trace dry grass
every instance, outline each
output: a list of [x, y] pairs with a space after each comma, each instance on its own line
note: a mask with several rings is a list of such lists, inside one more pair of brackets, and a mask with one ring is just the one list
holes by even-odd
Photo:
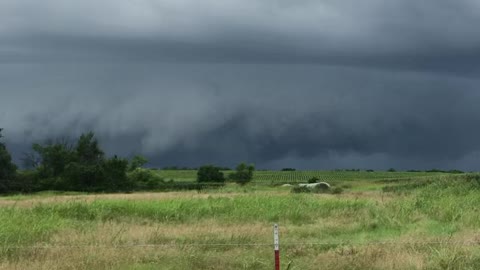
[[125, 194], [126, 193], [112, 194], [102, 194], [80, 195], [66, 195], [44, 196], [40, 196], [21, 199], [12, 199], [6, 198], [0, 199], [0, 207], [33, 207], [42, 204], [48, 204], [72, 202], [92, 202], [98, 200], [119, 200], [136, 201], [140, 200], [145, 201], [153, 201], [177, 199], [203, 199], [211, 197], [215, 198], [241, 196], [246, 194], [238, 193], [200, 193], [196, 191], [186, 191], [184, 192], [168, 192], [162, 193], [158, 192], [156, 193], [152, 192]]
[[[338, 195], [292, 194], [282, 188], [244, 193], [243, 187], [234, 192], [217, 191], [209, 193], [186, 192], [121, 194], [57, 196], [42, 196], [18, 199], [0, 199], [0, 205], [13, 220], [8, 230], [0, 231], [0, 235], [15, 232], [15, 222], [24, 225], [38, 218], [44, 218], [43, 222], [53, 222], [54, 226], [39, 226], [37, 230], [49, 229], [45, 234], [32, 234], [31, 241], [23, 243], [28, 248], [2, 252], [0, 243], [0, 269], [76, 269], [80, 270], [115, 269], [273, 269], [272, 223], [278, 221], [281, 227], [282, 269], [291, 261], [291, 269], [325, 269], [342, 270], [385, 269], [389, 270], [418, 269], [444, 269], [473, 270], [480, 269], [480, 233], [476, 217], [480, 195], [470, 190], [427, 189], [422, 193], [401, 195], [376, 191], [356, 191]], [[23, 214], [37, 215], [22, 223]], [[162, 215], [179, 213], [171, 219], [163, 219]], [[269, 217], [264, 216], [276, 210], [275, 214]], [[50, 203], [61, 207], [49, 207]], [[80, 211], [76, 215], [70, 211]]]
[[[53, 235], [48, 244], [54, 247], [46, 249], [41, 247], [25, 250], [22, 255], [24, 259], [8, 261], [0, 265], [0, 269], [77, 269], [81, 270], [94, 269], [271, 269], [272, 261], [272, 246], [213, 246], [189, 245], [189, 243], [236, 243], [240, 244], [259, 243], [269, 243], [271, 239], [271, 227], [261, 223], [232, 225], [218, 223], [214, 220], [206, 220], [195, 224], [144, 224], [111, 222], [93, 223], [83, 227], [63, 230]], [[480, 234], [476, 231], [464, 231], [449, 239], [441, 238], [427, 238], [419, 239], [417, 235], [406, 235], [397, 239], [398, 244], [341, 245], [327, 248], [313, 245], [287, 245], [299, 241], [297, 237], [302, 231], [312, 233], [333, 226], [341, 226], [345, 229], [352, 224], [346, 224], [341, 220], [301, 226], [289, 226], [282, 229], [282, 241], [286, 244], [282, 249], [282, 260], [284, 267], [289, 261], [293, 261], [291, 269], [387, 269], [395, 270], [406, 269], [464, 269], [453, 266], [458, 265], [458, 258], [468, 259], [478, 249], [474, 246], [452, 245], [447, 241], [480, 243]], [[432, 264], [432, 256], [443, 256], [446, 265], [453, 264], [451, 268], [440, 265], [436, 259]], [[431, 245], [421, 244], [422, 241], [445, 241], [445, 244]]]

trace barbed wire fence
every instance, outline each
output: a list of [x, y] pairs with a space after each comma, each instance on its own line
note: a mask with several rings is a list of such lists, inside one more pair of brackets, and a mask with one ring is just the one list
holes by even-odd
[[[280, 250], [284, 251], [294, 247], [312, 248], [321, 247], [328, 247], [333, 249], [369, 247], [376, 246], [403, 247], [408, 246], [413, 247], [420, 246], [447, 246], [480, 247], [480, 238], [471, 240], [461, 241], [449, 238], [440, 240], [420, 241], [400, 241], [396, 240], [380, 241], [329, 241], [307, 242], [279, 242], [279, 227], [275, 223], [274, 228], [273, 240], [269, 243], [258, 242], [254, 243], [227, 243], [197, 242], [175, 242], [151, 244], [140, 243], [130, 244], [104, 244], [106, 243], [81, 244], [37, 243], [33, 245], [12, 245], [5, 243], [0, 243], [0, 251], [13, 250], [36, 250], [71, 249], [121, 249], [148, 248], [161, 250], [167, 248], [207, 247], [218, 248], [226, 247], [241, 248], [271, 248], [274, 252], [274, 257], [273, 261], [275, 265], [276, 270], [280, 269]], [[286, 268], [289, 269], [291, 261]]]
[[[44, 243], [46, 244], [26, 245], [0, 245], [1, 248], [24, 249], [44, 249], [67, 248], [100, 248], [113, 249], [136, 248], [176, 247], [254, 247], [274, 247], [274, 244], [264, 243], [174, 243], [152, 244], [96, 244], [74, 245], [56, 244]], [[443, 241], [395, 241], [373, 242], [300, 242], [282, 243], [281, 246], [284, 247], [309, 246], [335, 246], [339, 247], [344, 246], [369, 246], [404, 245], [434, 245], [479, 246], [480, 248], [480, 241], [450, 241], [447, 240]]]

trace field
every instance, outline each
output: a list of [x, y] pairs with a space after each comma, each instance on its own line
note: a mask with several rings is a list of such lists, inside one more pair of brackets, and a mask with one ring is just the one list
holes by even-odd
[[[253, 182], [258, 184], [269, 183], [295, 183], [306, 182], [313, 177], [320, 179], [320, 181], [342, 181], [365, 180], [376, 180], [387, 179], [427, 177], [438, 175], [442, 175], [442, 173], [414, 172], [390, 172], [378, 171], [374, 172], [360, 171], [255, 171], [254, 175]], [[172, 179], [176, 181], [195, 181], [197, 171], [193, 170], [156, 170], [157, 175], [165, 179]], [[233, 171], [223, 171], [226, 176]]]
[[[291, 193], [291, 188], [268, 184], [260, 185], [256, 183], [244, 186], [229, 183], [221, 189], [178, 192], [118, 194], [60, 194], [46, 193], [0, 197], [0, 269], [273, 269], [272, 225], [277, 222], [280, 227], [282, 269], [326, 269], [480, 269], [480, 175], [461, 175], [389, 173], [388, 177], [375, 172], [369, 179], [362, 173], [352, 176], [346, 171], [345, 178], [332, 178], [333, 184], [345, 190], [340, 194]], [[258, 172], [254, 182], [275, 180]], [[300, 182], [300, 175], [285, 179]], [[325, 172], [327, 178], [333, 172]]]

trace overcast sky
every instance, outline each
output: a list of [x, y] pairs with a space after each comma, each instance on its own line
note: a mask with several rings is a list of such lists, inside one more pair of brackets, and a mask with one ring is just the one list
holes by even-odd
[[89, 130], [95, 131], [108, 153], [124, 155], [143, 154], [149, 157], [151, 166], [196, 166], [208, 163], [230, 166], [242, 161], [254, 162], [260, 168], [294, 167], [304, 169], [371, 168], [427, 169], [432, 168], [480, 170], [480, 1], [474, 0], [261, 0], [133, 0], [129, 1], [107, 0], [0, 0], [0, 127], [4, 128], [5, 140], [17, 160], [32, 143], [58, 137], [72, 137]]

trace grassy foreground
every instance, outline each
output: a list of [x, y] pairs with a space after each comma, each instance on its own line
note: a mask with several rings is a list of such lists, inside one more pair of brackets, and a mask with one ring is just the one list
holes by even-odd
[[17, 196], [0, 198], [0, 269], [273, 269], [272, 224], [276, 221], [280, 224], [282, 264], [284, 270], [291, 261], [290, 269], [480, 269], [480, 177], [462, 175], [367, 181], [358, 184], [370, 188], [358, 189], [355, 185], [341, 194], [292, 194], [289, 188], [258, 186], [253, 185], [242, 187], [231, 184], [220, 190], [188, 192], [90, 195], [86, 194]]

